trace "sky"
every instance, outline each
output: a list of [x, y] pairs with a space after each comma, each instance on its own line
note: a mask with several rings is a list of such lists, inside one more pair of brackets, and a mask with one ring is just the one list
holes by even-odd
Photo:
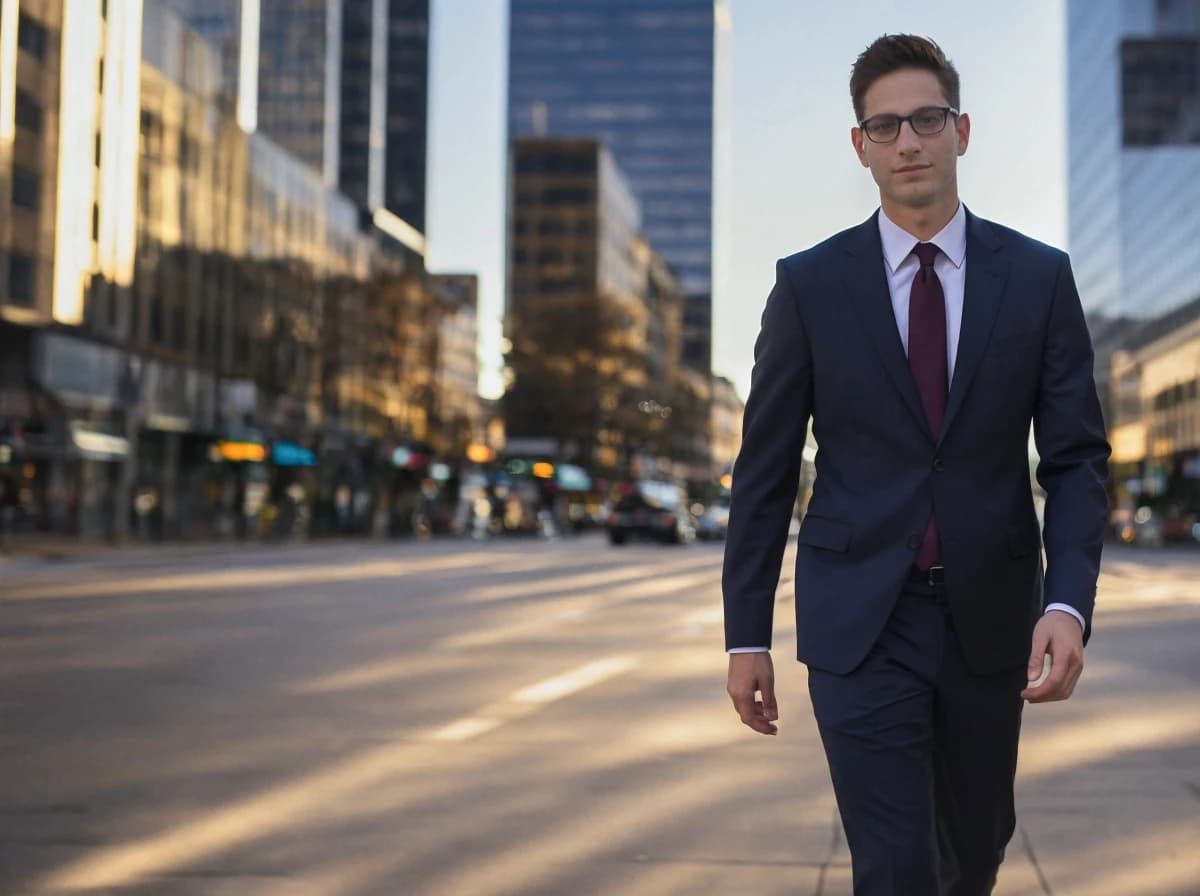
[[[775, 261], [867, 218], [879, 204], [875, 185], [853, 152], [848, 134], [854, 122], [847, 88], [854, 58], [878, 35], [904, 31], [936, 39], [957, 67], [962, 81], [962, 110], [972, 115], [971, 144], [959, 164], [960, 197], [974, 213], [1003, 223], [1053, 245], [1066, 249], [1065, 41], [1063, 0], [1008, 0], [1004, 3], [966, 4], [958, 0], [891, 2], [887, 0], [729, 0], [733, 28], [724, 71], [719, 73], [715, 169], [713, 370], [734, 380], [743, 399], [747, 394], [760, 315], [774, 276]], [[433, 272], [474, 272], [480, 276], [480, 392], [494, 398], [501, 392], [501, 319], [504, 303], [504, 194], [507, 45], [507, 0], [432, 0], [427, 265]]]

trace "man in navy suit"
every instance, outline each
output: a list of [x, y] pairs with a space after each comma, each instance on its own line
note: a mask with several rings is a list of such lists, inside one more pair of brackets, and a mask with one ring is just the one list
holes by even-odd
[[[1013, 789], [1022, 703], [1067, 700], [1079, 679], [1092, 613], [1107, 513], [1106, 481], [1109, 450], [1093, 377], [1093, 353], [1067, 255], [970, 213], [959, 201], [955, 166], [968, 147], [971, 121], [960, 110], [958, 73], [932, 40], [893, 34], [876, 41], [855, 62], [850, 87], [858, 125], [850, 131], [854, 149], [879, 186], [881, 208], [868, 221], [777, 263], [776, 281], [765, 306], [733, 487], [723, 578], [729, 694], [743, 722], [758, 733], [775, 734], [778, 716], [770, 652], [774, 601], [810, 417], [818, 448], [812, 497], [799, 532], [794, 582], [798, 657], [808, 668], [809, 689], [851, 853], [856, 896], [979, 896], [990, 892], [1015, 824]], [[1042, 532], [1034, 510], [1027, 451], [1031, 424], [1040, 456], [1037, 477], [1047, 496]]]

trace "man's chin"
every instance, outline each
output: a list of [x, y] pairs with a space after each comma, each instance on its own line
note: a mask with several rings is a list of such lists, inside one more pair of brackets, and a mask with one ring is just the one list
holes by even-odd
[[934, 191], [924, 188], [922, 189], [901, 189], [892, 192], [889, 197], [891, 202], [899, 206], [916, 210], [929, 208], [937, 203], [938, 194]]

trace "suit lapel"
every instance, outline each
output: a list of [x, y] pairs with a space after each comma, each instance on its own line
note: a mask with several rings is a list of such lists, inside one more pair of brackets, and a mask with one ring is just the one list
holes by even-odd
[[888, 375], [922, 428], [933, 438], [908, 362], [897, 326], [884, 266], [882, 245], [878, 227], [877, 214], [852, 231], [845, 250], [851, 258], [843, 276], [847, 292], [864, 329], [869, 335], [876, 349], [876, 354]]
[[942, 442], [961, 406], [988, 342], [1002, 299], [1008, 275], [1008, 264], [1003, 255], [1001, 244], [988, 224], [968, 212], [966, 270], [963, 315], [953, 377], [938, 443]]

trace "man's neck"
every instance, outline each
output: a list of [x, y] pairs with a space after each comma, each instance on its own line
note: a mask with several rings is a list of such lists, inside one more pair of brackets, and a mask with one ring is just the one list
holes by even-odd
[[956, 196], [948, 206], [942, 205], [925, 208], [914, 208], [895, 205], [881, 198], [881, 207], [889, 219], [902, 229], [922, 242], [927, 241], [940, 232], [954, 217], [958, 210], [959, 201]]

